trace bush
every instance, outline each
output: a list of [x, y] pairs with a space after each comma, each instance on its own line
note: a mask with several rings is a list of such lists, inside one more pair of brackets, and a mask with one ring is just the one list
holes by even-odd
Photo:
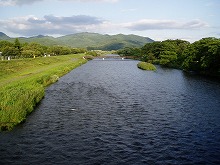
[[143, 70], [150, 70], [155, 71], [156, 69], [156, 68], [153, 64], [145, 62], [140, 62], [137, 64], [138, 68], [139, 68]]

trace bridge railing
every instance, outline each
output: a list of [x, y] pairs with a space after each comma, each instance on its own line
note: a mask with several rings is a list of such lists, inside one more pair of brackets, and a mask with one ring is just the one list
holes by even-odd
[[136, 56], [98, 56], [93, 58], [100, 59], [104, 59], [102, 58], [108, 59], [109, 58], [122, 59], [122, 58], [125, 59], [132, 59]]
[[122, 59], [120, 60], [129, 59], [135, 59], [135, 56], [87, 56], [89, 57], [85, 56], [82, 58], [90, 60], [95, 59], [103, 59], [101, 60], [110, 59]]

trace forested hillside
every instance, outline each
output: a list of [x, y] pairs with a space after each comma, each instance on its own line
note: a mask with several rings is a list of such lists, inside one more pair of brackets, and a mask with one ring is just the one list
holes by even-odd
[[[100, 50], [116, 50], [121, 49], [127, 47], [139, 47], [143, 46], [147, 43], [153, 42], [153, 40], [149, 38], [135, 35], [125, 35], [121, 34], [115, 35], [104, 35], [96, 33], [76, 33], [78, 34], [73, 34], [60, 37], [56, 38], [49, 36], [37, 35], [39, 36], [31, 37], [27, 38], [23, 37], [18, 38], [21, 43], [29, 43], [33, 42], [46, 46], [53, 46], [58, 45], [63, 46], [67, 46], [75, 48], [86, 48], [89, 50], [95, 50], [93, 49]], [[6, 35], [7, 34], [1, 33], [0, 34], [0, 40], [5, 40], [10, 42], [14, 42], [15, 38], [11, 38]]]

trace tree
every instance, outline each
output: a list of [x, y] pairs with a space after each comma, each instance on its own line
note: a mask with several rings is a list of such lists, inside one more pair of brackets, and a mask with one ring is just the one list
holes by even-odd
[[152, 57], [152, 55], [156, 58], [154, 59], [158, 59], [161, 51], [162, 50], [162, 46], [161, 42], [154, 42], [152, 43], [148, 43], [144, 46], [141, 48], [142, 55], [147, 59], [149, 54], [151, 54]]
[[174, 67], [176, 66], [177, 54], [175, 51], [162, 51], [160, 54], [160, 62], [158, 62], [162, 65], [169, 67]]
[[146, 44], [141, 50], [142, 58], [142, 60], [148, 62], [153, 63], [157, 63], [168, 67], [181, 68], [184, 58], [183, 53], [186, 48], [187, 50], [187, 48], [190, 43], [186, 41], [180, 40], [164, 40], [166, 41], [159, 42], [155, 42]]
[[142, 57], [141, 53], [141, 49], [140, 48], [126, 47], [125, 48], [117, 51], [117, 54], [125, 56], [132, 56], [139, 59], [140, 58]]
[[87, 50], [83, 48], [71, 48], [71, 53], [76, 54], [80, 53], [84, 53], [88, 51]]
[[35, 42], [29, 44], [25, 44], [25, 46], [23, 46], [21, 53], [22, 57], [29, 58], [43, 56], [44, 52], [44, 47], [41, 45], [37, 43], [33, 43]]
[[28, 50], [24, 49], [22, 52], [22, 57], [27, 58], [31, 58], [36, 57], [36, 51], [30, 50], [26, 49]]
[[16, 47], [19, 51], [21, 49], [21, 45], [18, 39], [19, 38], [16, 38], [14, 43], [15, 49]]
[[19, 56], [20, 54], [20, 53], [19, 49], [14, 47], [7, 46], [3, 49], [2, 56]]
[[184, 53], [185, 59], [183, 65], [184, 70], [193, 71], [204, 74], [210, 74], [219, 75], [220, 77], [220, 39], [214, 38], [204, 38], [200, 40], [195, 42], [189, 46], [187, 50]]
[[13, 47], [13, 43], [12, 43], [8, 41], [0, 41], [0, 51], [3, 51], [4, 48], [8, 46], [11, 47]]
[[87, 55], [96, 56], [98, 55], [97, 52], [93, 51], [89, 51], [85, 54]]

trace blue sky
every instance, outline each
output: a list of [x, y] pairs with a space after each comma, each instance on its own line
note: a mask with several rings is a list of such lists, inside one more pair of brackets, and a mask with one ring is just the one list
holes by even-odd
[[39, 35], [49, 35], [54, 37], [81, 32], [92, 32], [104, 34], [117, 34], [121, 33], [126, 34], [134, 34], [149, 37], [155, 40], [178, 39], [183, 39], [192, 42], [205, 37], [220, 37], [220, 19], [220, 0], [0, 0], [0, 31], [5, 33], [11, 37], [25, 36], [27, 37]]

